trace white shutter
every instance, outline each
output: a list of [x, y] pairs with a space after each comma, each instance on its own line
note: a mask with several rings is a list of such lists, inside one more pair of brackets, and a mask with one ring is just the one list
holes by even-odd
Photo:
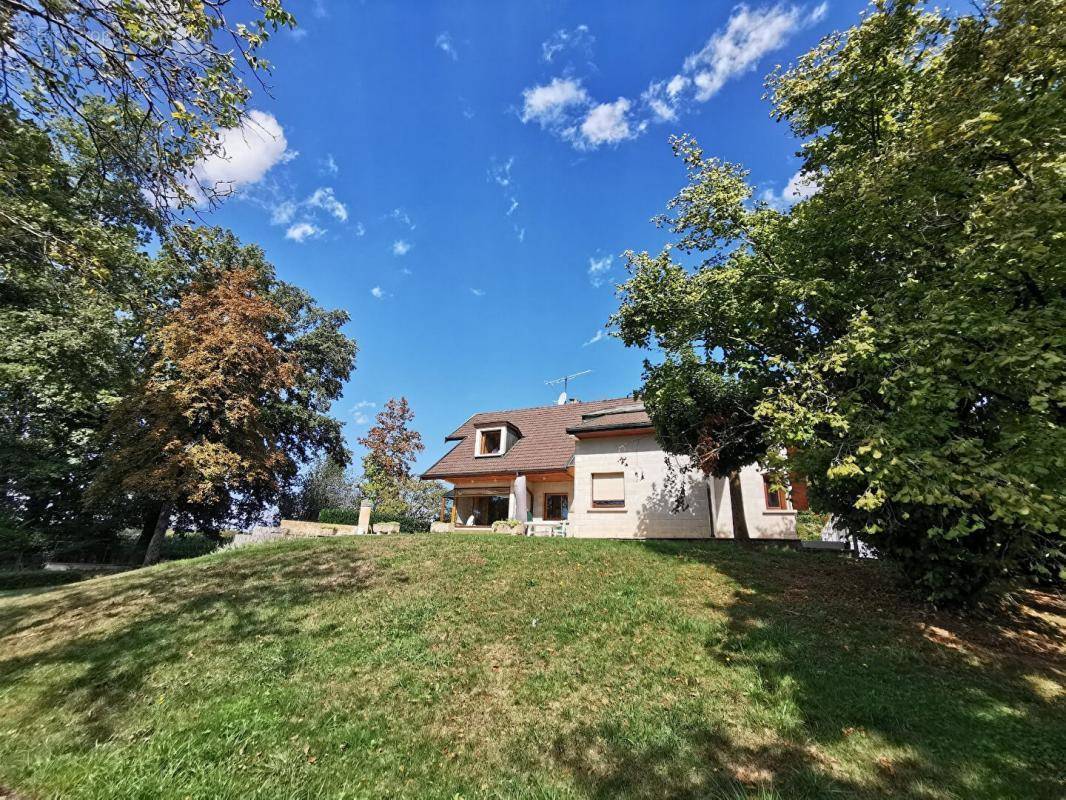
[[620, 507], [624, 506], [624, 473], [597, 473], [592, 475], [592, 506]]

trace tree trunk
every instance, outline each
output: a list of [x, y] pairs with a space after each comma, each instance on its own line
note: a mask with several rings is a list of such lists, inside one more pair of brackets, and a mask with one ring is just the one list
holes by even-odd
[[170, 503], [161, 503], [154, 529], [145, 554], [143, 565], [148, 566], [158, 563], [161, 553], [162, 547], [170, 521], [171, 507]]
[[749, 542], [750, 538], [745, 515], [740, 475], [739, 470], [729, 473], [728, 480], [734, 539], [744, 543]]
[[162, 507], [162, 503], [158, 501], [150, 501], [145, 505], [141, 532], [135, 544], [133, 554], [133, 562], [142, 561], [155, 530]]

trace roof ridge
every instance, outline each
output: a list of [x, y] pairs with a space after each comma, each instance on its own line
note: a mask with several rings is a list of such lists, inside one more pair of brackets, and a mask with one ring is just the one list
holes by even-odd
[[463, 424], [464, 426], [477, 416], [482, 416], [486, 414], [495, 414], [512, 413], [522, 411], [529, 411], [576, 406], [589, 405], [595, 403], [611, 402], [617, 400], [625, 400], [632, 401], [633, 397], [628, 396], [586, 401], [569, 401], [563, 404], [553, 403], [537, 406], [493, 410], [476, 412], [469, 417]]
[[634, 401], [627, 405], [598, 410], [582, 415], [583, 419], [589, 419], [606, 416], [647, 411], [644, 403], [640, 401]]

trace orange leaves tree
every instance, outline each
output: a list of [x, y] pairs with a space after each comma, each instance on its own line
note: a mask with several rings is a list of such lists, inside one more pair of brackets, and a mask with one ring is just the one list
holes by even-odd
[[338, 330], [347, 320], [345, 313], [323, 311], [301, 290], [277, 281], [258, 248], [240, 246], [233, 234], [210, 230], [193, 232], [163, 257], [188, 260], [196, 271], [176, 306], [168, 312], [150, 339], [144, 375], [133, 391], [117, 404], [104, 435], [104, 455], [90, 492], [91, 502], [134, 502], [153, 511], [155, 522], [144, 563], [156, 561], [171, 518], [176, 513], [198, 520], [250, 520], [295, 476], [300, 464], [321, 450], [347, 460], [339, 423], [326, 413], [354, 364], [355, 344]]
[[364, 478], [362, 487], [364, 495], [373, 500], [380, 510], [384, 507], [393, 510], [392, 505], [400, 504], [400, 488], [411, 479], [411, 466], [417, 454], [425, 449], [421, 435], [408, 427], [415, 417], [405, 397], [391, 398], [377, 415], [375, 423], [358, 442], [368, 450], [363, 460]]

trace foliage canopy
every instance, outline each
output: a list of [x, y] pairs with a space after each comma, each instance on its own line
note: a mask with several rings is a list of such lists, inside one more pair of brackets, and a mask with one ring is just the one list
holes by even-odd
[[707, 157], [691, 137], [676, 139], [673, 147], [688, 169], [688, 182], [660, 220], [678, 239], [659, 255], [628, 253], [631, 270], [614, 323], [627, 345], [660, 345], [667, 363], [646, 369], [653, 419], [669, 435], [671, 421], [661, 410], [689, 403], [686, 417], [707, 426], [722, 406], [694, 395], [687, 383], [666, 378], [682, 362], [686, 369], [726, 375], [763, 394], [754, 411], [766, 426], [761, 448], [768, 463], [808, 474], [814, 501], [898, 564], [936, 602], [968, 601], [1025, 573], [1061, 578], [1063, 479], [1066, 475], [1066, 235], [1063, 203], [1066, 169], [1066, 105], [1063, 101], [1066, 19], [1060, 0], [1013, 0], [983, 4], [975, 14], [954, 16], [903, 0], [875, 3], [858, 26], [833, 35], [768, 81], [775, 113], [802, 141], [803, 175], [818, 191], [785, 210], [756, 198], [743, 168]]

